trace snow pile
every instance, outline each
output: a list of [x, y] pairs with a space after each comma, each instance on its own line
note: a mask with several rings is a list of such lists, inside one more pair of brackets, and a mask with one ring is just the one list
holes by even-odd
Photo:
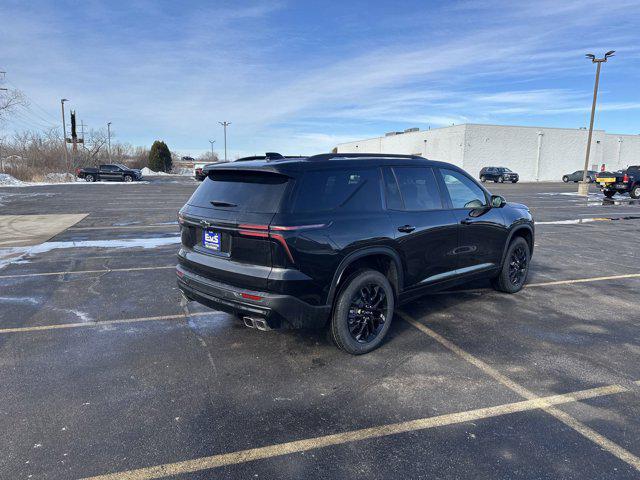
[[44, 176], [45, 182], [57, 183], [70, 182], [76, 181], [74, 175], [67, 173], [49, 173]]
[[0, 173], [0, 186], [20, 186], [25, 185], [25, 182], [23, 182], [19, 180], [8, 174]]
[[170, 175], [169, 173], [163, 172], [156, 172], [152, 170], [147, 167], [143, 167], [145, 168], [142, 168], [141, 172], [143, 176], [147, 176], [166, 175]]

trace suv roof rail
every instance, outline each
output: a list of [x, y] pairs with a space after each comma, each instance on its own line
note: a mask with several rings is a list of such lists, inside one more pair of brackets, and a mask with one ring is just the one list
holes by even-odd
[[330, 160], [336, 158], [391, 158], [414, 159], [425, 158], [417, 155], [393, 154], [367, 153], [326, 153], [324, 154], [320, 154], [308, 157], [308, 161], [317, 161]]
[[252, 156], [244, 157], [237, 159], [236, 162], [240, 162], [258, 160], [264, 160], [268, 161], [281, 160], [291, 158], [304, 158], [300, 156], [284, 156], [277, 152], [266, 152], [265, 155]]

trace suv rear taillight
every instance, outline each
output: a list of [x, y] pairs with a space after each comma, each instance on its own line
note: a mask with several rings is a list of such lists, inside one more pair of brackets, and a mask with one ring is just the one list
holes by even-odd
[[288, 259], [293, 263], [295, 263], [294, 259], [284, 236], [282, 232], [315, 229], [325, 227], [325, 224], [304, 225], [294, 226], [273, 226], [249, 224], [240, 224], [238, 234], [245, 236], [263, 238], [270, 238], [278, 242], [283, 248]]
[[81, 168], [80, 170], [80, 168], [76, 168], [75, 173], [76, 171], [76, 175], [77, 177], [80, 173]]
[[623, 178], [623, 182], [625, 183], [629, 182], [629, 178], [628, 174], [624, 174]]

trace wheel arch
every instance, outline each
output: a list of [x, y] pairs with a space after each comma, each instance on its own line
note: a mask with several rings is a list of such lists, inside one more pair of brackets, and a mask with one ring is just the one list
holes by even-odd
[[530, 225], [526, 224], [522, 224], [514, 227], [510, 232], [508, 236], [502, 252], [502, 259], [500, 264], [501, 268], [504, 263], [508, 248], [515, 237], [520, 237], [524, 238], [527, 242], [530, 250], [530, 254], [532, 254], [534, 249], [534, 233], [533, 229]]
[[404, 275], [401, 258], [397, 251], [390, 247], [382, 246], [377, 247], [368, 247], [350, 253], [340, 262], [333, 276], [327, 300], [327, 303], [332, 305], [342, 281], [348, 276], [351, 270], [359, 265], [366, 265], [367, 260], [374, 262], [378, 259], [385, 258], [389, 261], [390, 272], [386, 272], [382, 271], [378, 268], [373, 268], [390, 277], [390, 281], [397, 297], [403, 289]]

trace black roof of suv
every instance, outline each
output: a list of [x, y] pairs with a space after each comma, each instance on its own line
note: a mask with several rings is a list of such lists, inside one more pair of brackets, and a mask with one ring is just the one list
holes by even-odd
[[212, 165], [206, 168], [207, 177], [180, 211], [182, 245], [178, 255], [178, 285], [188, 299], [241, 316], [246, 326], [262, 329], [306, 327], [322, 327], [329, 323], [335, 344], [351, 354], [365, 353], [380, 345], [388, 329], [396, 304], [432, 291], [477, 278], [491, 278], [497, 290], [517, 292], [525, 282], [533, 246], [534, 226], [530, 211], [523, 205], [506, 203], [502, 197], [493, 196], [458, 166], [414, 156], [378, 154], [324, 154], [309, 157], [281, 158], [274, 157]]

